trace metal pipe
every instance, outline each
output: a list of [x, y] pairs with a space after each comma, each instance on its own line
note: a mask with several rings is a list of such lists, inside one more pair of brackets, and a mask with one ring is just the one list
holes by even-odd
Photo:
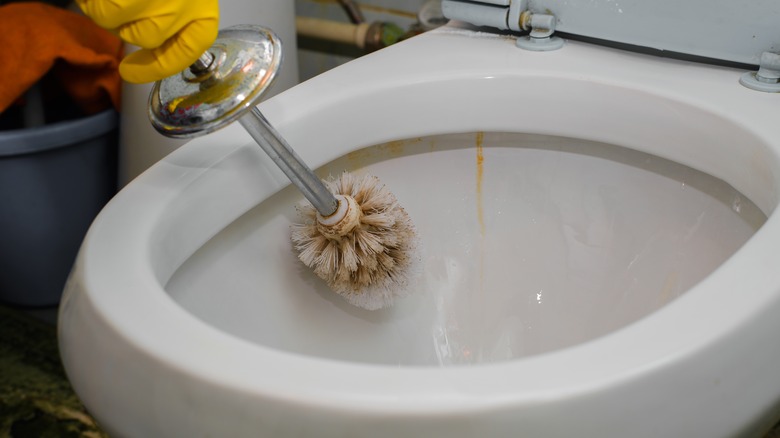
[[319, 39], [352, 45], [362, 49], [366, 48], [366, 37], [370, 27], [369, 23], [353, 24], [315, 18], [305, 17], [296, 17], [296, 25], [298, 35], [312, 38]]
[[392, 23], [378, 21], [370, 23], [353, 24], [329, 20], [307, 17], [296, 17], [297, 32], [299, 36], [351, 45], [368, 52], [375, 51], [397, 42], [404, 34], [400, 27]]
[[339, 0], [339, 2], [347, 14], [353, 24], [360, 24], [365, 22], [365, 19], [359, 6], [355, 1], [351, 0]]

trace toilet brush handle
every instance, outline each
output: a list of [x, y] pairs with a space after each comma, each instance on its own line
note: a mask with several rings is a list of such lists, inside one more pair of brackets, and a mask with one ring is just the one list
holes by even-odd
[[248, 112], [238, 119], [241, 124], [258, 144], [284, 173], [323, 217], [329, 216], [336, 212], [338, 205], [337, 199], [324, 184], [300, 158], [284, 139], [267, 120], [258, 108], [254, 107]]

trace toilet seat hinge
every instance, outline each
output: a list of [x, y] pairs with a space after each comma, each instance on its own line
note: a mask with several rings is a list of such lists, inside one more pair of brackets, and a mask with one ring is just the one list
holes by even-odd
[[485, 26], [517, 32], [529, 32], [525, 35], [517, 38], [516, 45], [521, 48], [536, 51], [546, 51], [558, 49], [563, 46], [563, 39], [553, 35], [556, 24], [556, 17], [550, 13], [544, 14], [530, 12], [528, 8], [528, 0], [479, 0], [475, 1], [455, 0], [443, 0], [441, 5], [443, 14], [448, 19], [458, 20], [479, 26]]
[[521, 25], [524, 30], [530, 30], [529, 34], [518, 38], [516, 42], [517, 47], [534, 51], [546, 51], [557, 50], [563, 46], [563, 39], [553, 35], [557, 21], [554, 15], [546, 14], [536, 14], [529, 11], [524, 11], [520, 17], [520, 21]]
[[762, 52], [759, 63], [759, 70], [755, 72], [746, 72], [740, 78], [740, 83], [746, 87], [758, 91], [774, 93], [780, 92], [780, 54], [769, 52]]

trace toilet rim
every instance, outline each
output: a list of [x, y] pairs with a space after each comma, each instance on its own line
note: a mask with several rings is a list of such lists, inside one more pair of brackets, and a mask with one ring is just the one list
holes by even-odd
[[[197, 379], [264, 397], [367, 411], [420, 412], [469, 410], [497, 403], [519, 404], [596, 391], [631, 382], [639, 372], [660, 376], [687, 361], [705, 363], [692, 355], [706, 349], [705, 359], [714, 367], [731, 365], [721, 347], [728, 335], [740, 331], [755, 334], [762, 314], [780, 306], [780, 281], [773, 281], [770, 254], [777, 254], [770, 242], [780, 240], [780, 217], [774, 212], [756, 235], [712, 274], [675, 301], [636, 323], [587, 343], [533, 357], [469, 367], [397, 367], [343, 362], [299, 355], [252, 344], [211, 327], [179, 307], [164, 290], [163, 283], [177, 266], [160, 267], [150, 262], [162, 246], [154, 240], [173, 229], [172, 204], [190, 202], [214, 182], [218, 189], [235, 188], [235, 179], [222, 180], [212, 169], [260, 155], [240, 128], [231, 127], [223, 132], [189, 143], [159, 163], [115, 197], [95, 221], [82, 247], [73, 276], [80, 284], [69, 285], [62, 308], [78, 294], [87, 299], [106, 327], [138, 351]], [[693, 126], [722, 119], [732, 126], [715, 126], [710, 136], [747, 135], [753, 140], [751, 150], [729, 156], [728, 170], [744, 164], [752, 168], [751, 176], [727, 175], [703, 162], [705, 169], [733, 184], [767, 213], [775, 208], [780, 164], [778, 157], [780, 129], [771, 127], [768, 110], [775, 101], [729, 89], [715, 99], [707, 86], [740, 74], [723, 68], [691, 66], [699, 72], [711, 72], [698, 87], [692, 77], [680, 80], [685, 89], [665, 88], [682, 63], [665, 60], [657, 64], [661, 75], [654, 81], [623, 76], [622, 69], [610, 72], [598, 66], [600, 59], [621, 56], [593, 47], [569, 42], [566, 48], [587, 73], [555, 73], [560, 61], [542, 60], [519, 71], [502, 62], [496, 75], [489, 65], [467, 66], [458, 59], [398, 75], [381, 84], [367, 80], [346, 95], [334, 91], [332, 80], [368, 73], [378, 74], [385, 65], [368, 58], [344, 67], [342, 71], [309, 81], [261, 105], [265, 114], [306, 160], [315, 167], [362, 146], [379, 143], [392, 134], [369, 122], [337, 141], [326, 139], [329, 127], [346, 117], [365, 113], [368, 103], [380, 99], [384, 107], [373, 110], [377, 120], [390, 116], [401, 118], [394, 131], [401, 139], [434, 133], [447, 125], [461, 131], [506, 130], [580, 137], [596, 120], [581, 111], [592, 106], [594, 96], [609, 98], [612, 104], [646, 103], [644, 116], [662, 116], [665, 110], [689, 117]], [[570, 123], [563, 128], [548, 120], [531, 119], [527, 109], [518, 108], [518, 116], [502, 115], [500, 110], [487, 106], [467, 115], [451, 110], [426, 126], [411, 128], [415, 118], [443, 102], [453, 86], [464, 91], [463, 101], [490, 103], [500, 99], [518, 99], [533, 103], [536, 111], [550, 111]], [[225, 225], [285, 185], [277, 172], [254, 176], [264, 189], [238, 193], [214, 223], [184, 225], [183, 234]], [[627, 145], [690, 165], [701, 145], [691, 145], [691, 149], [651, 146], [647, 137], [634, 135], [639, 124], [603, 134], [610, 143]], [[418, 95], [424, 88], [431, 101], [409, 114], [398, 113], [410, 96]], [[419, 39], [420, 46], [445, 46], [453, 36], [439, 33]], [[391, 64], [415, 48], [402, 44], [381, 55]], [[568, 92], [570, 106], [562, 110], [549, 101], [550, 91]], [[655, 64], [655, 60], [623, 53], [631, 68]], [[464, 43], [484, 52], [496, 49], [480, 38], [468, 38]], [[303, 127], [323, 138], [319, 148], [306, 145]], [[748, 102], [753, 106], [740, 113], [718, 100], [724, 97], [738, 105]], [[320, 97], [304, 113], [292, 110], [315, 95]], [[507, 382], [506, 375], [534, 376]], [[744, 294], [741, 300], [733, 300], [733, 289]], [[689, 126], [686, 135], [702, 134]], [[194, 243], [184, 251], [192, 253], [199, 245]], [[700, 315], [700, 320], [690, 321], [691, 314]]]

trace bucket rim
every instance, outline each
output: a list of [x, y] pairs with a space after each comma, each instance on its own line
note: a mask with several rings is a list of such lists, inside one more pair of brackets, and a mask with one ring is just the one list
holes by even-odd
[[118, 124], [118, 114], [113, 108], [96, 114], [77, 119], [54, 123], [38, 127], [4, 131], [0, 131], [0, 157], [6, 157], [40, 152], [76, 144], [105, 134], [116, 128]]

